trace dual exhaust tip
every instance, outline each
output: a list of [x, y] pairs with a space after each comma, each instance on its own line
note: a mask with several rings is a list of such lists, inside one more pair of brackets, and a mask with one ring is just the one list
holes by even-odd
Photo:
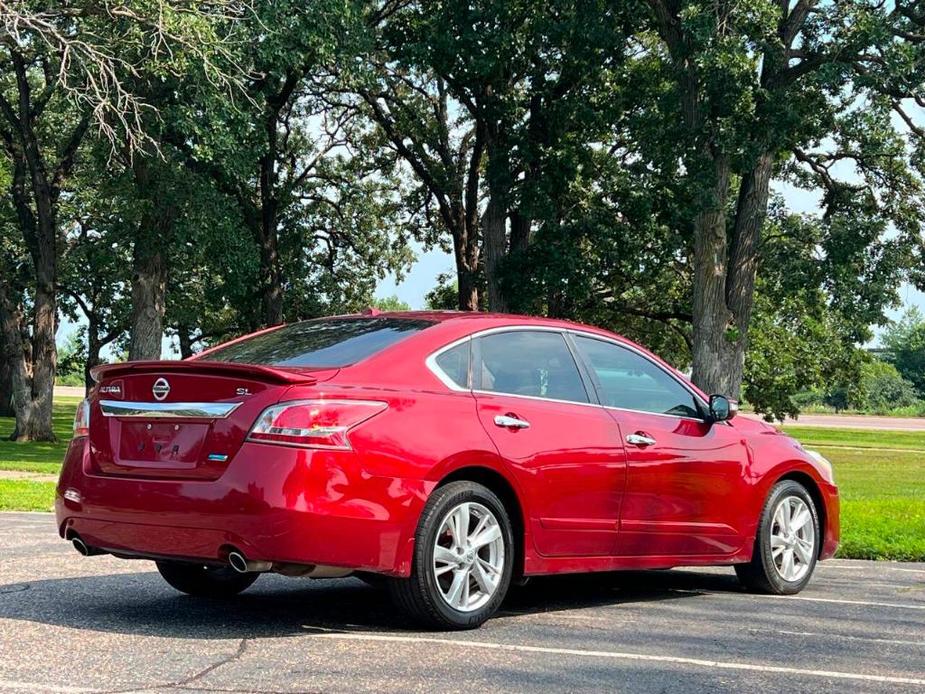
[[107, 552], [98, 548], [89, 546], [81, 539], [79, 535], [75, 534], [71, 538], [72, 546], [83, 556], [94, 556], [104, 554]]
[[258, 560], [248, 560], [238, 549], [232, 549], [228, 554], [227, 559], [230, 566], [237, 572], [242, 574], [251, 573], [275, 572], [285, 576], [294, 577], [327, 578], [338, 578], [350, 575], [354, 571], [347, 568], [309, 564], [283, 563]]
[[234, 550], [228, 553], [228, 560], [229, 564], [236, 572], [241, 573], [267, 572], [271, 570], [274, 565], [270, 562], [266, 561], [248, 560], [243, 554], [236, 550]]
[[[273, 562], [258, 560], [249, 560], [239, 551], [235, 549], [228, 553], [228, 563], [234, 571], [243, 574], [268, 572], [276, 569], [282, 574], [297, 576], [302, 575], [323, 578], [334, 578], [349, 575], [351, 570], [332, 567], [321, 567], [313, 565], [299, 565], [279, 564], [275, 566]], [[77, 552], [85, 557], [106, 554], [105, 550], [87, 545], [79, 535], [74, 532], [69, 539]]]

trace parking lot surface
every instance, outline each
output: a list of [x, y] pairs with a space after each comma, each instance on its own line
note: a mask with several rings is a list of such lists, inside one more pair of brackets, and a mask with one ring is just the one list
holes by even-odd
[[460, 633], [420, 631], [391, 606], [385, 594], [355, 579], [316, 581], [266, 575], [236, 600], [224, 602], [196, 599], [177, 594], [162, 581], [151, 562], [80, 556], [56, 535], [52, 515], [0, 513], [0, 691], [94, 692], [169, 691], [219, 692], [472, 691], [602, 690], [615, 691], [925, 691], [925, 565], [834, 560], [820, 565], [812, 585], [799, 596], [784, 598], [742, 593], [731, 569], [681, 570], [540, 579], [513, 591], [500, 615], [478, 630]]

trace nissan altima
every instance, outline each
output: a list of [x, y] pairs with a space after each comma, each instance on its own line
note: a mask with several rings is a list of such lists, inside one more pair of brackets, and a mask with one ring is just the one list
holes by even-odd
[[428, 626], [447, 629], [475, 628], [496, 612], [511, 584], [536, 575], [700, 565], [731, 565], [747, 588], [778, 594], [798, 593], [810, 580], [817, 562], [833, 556], [840, 538], [838, 493], [830, 463], [769, 425], [736, 415], [736, 404], [721, 394], [705, 395], [677, 371], [635, 343], [598, 328], [543, 318], [447, 312], [369, 313], [278, 326], [220, 345], [184, 361], [155, 361], [97, 366], [96, 385], [80, 407], [56, 492], [58, 532], [83, 554], [154, 560], [166, 583], [191, 596], [230, 597], [248, 588], [263, 573], [326, 578], [354, 575], [386, 586], [398, 605]]

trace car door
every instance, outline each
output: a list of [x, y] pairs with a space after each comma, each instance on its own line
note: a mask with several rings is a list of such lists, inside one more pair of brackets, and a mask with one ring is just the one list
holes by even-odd
[[556, 330], [508, 330], [484, 335], [473, 341], [473, 376], [478, 415], [502, 457], [508, 462], [526, 496], [531, 532], [537, 552], [547, 556], [610, 555], [614, 553], [625, 474], [625, 455], [618, 425], [601, 406], [592, 403], [590, 383], [584, 380], [563, 332]]
[[586, 365], [601, 402], [620, 427], [626, 443], [627, 475], [622, 507], [618, 553], [624, 556], [725, 555], [741, 549], [747, 524], [737, 501], [747, 493], [748, 455], [743, 438], [729, 424], [705, 421], [706, 406], [686, 385], [657, 362], [627, 346], [592, 336], [573, 334], [573, 345]]

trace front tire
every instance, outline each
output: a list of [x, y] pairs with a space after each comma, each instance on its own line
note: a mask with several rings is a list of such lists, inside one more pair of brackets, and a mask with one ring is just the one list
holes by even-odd
[[809, 583], [816, 565], [820, 544], [820, 528], [817, 510], [812, 498], [804, 486], [793, 480], [783, 480], [773, 487], [762, 511], [752, 559], [749, 563], [736, 565], [735, 569], [741, 583], [747, 588], [777, 595], [788, 595], [798, 593]]
[[238, 594], [252, 585], [259, 578], [259, 573], [240, 573], [228, 566], [205, 565], [189, 562], [156, 561], [158, 570], [166, 582], [178, 591], [197, 597], [227, 598]]
[[447, 484], [434, 492], [424, 508], [415, 537], [415, 547], [410, 578], [404, 579], [391, 579], [389, 585], [390, 593], [397, 604], [420, 622], [433, 628], [458, 630], [477, 628], [497, 611], [510, 586], [514, 554], [514, 541], [511, 523], [504, 505], [488, 488], [473, 482], [461, 481]]

